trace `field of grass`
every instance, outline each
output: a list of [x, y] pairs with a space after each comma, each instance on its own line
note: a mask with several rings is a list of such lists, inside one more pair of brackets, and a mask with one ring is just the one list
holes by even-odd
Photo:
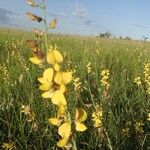
[[[48, 35], [48, 41], [49, 45], [57, 45], [64, 58], [63, 67], [66, 70], [72, 70], [74, 79], [69, 83], [68, 88], [67, 100], [69, 103], [69, 109], [72, 119], [75, 111], [75, 107], [83, 108], [87, 113], [87, 118], [84, 123], [88, 129], [84, 132], [78, 132], [72, 133], [76, 142], [77, 149], [82, 150], [110, 150], [146, 150], [150, 149], [150, 90], [148, 94], [148, 88], [150, 88], [150, 64], [150, 43], [148, 42], [127, 40], [109, 39], [101, 39], [88, 37], [57, 35]], [[31, 50], [25, 40], [34, 38], [32, 34], [18, 30], [0, 29], [0, 149], [35, 150], [46, 150], [57, 149], [57, 143], [61, 137], [58, 134], [58, 128], [48, 123], [48, 119], [56, 115], [56, 109], [51, 103], [50, 99], [43, 99], [39, 87], [38, 77], [42, 76], [44, 69], [38, 67], [30, 62], [29, 59], [32, 55]], [[101, 125], [96, 128], [93, 125], [92, 114], [95, 110], [94, 105], [98, 105], [102, 107]], [[109, 70], [109, 74], [107, 82], [110, 86], [107, 89], [101, 82], [103, 77], [100, 73], [104, 70]], [[23, 106], [30, 106], [30, 111], [32, 111], [33, 116], [27, 116], [22, 111]], [[141, 77], [138, 85], [134, 82], [136, 77]], [[77, 85], [75, 78], [79, 78], [78, 84], [79, 86], [77, 90], [73, 85]], [[44, 51], [44, 47], [41, 43], [41, 50]], [[144, 79], [148, 77], [148, 81]]]

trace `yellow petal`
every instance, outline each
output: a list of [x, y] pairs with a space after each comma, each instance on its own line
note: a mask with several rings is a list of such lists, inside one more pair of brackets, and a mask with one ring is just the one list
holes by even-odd
[[69, 138], [69, 137], [71, 133], [71, 124], [69, 122], [65, 122], [67, 123], [64, 123], [60, 126], [58, 130], [58, 134], [63, 138]]
[[63, 93], [65, 93], [67, 90], [66, 86], [63, 84], [61, 84], [59, 88], [59, 90]]
[[48, 63], [53, 65], [57, 63], [61, 63], [63, 60], [63, 58], [60, 52], [56, 50], [51, 50], [53, 51], [49, 51], [47, 55], [47, 61]]
[[77, 122], [76, 123], [76, 131], [81, 131], [82, 132], [86, 130], [87, 128], [83, 123]]
[[45, 98], [52, 98], [52, 97], [54, 93], [52, 90], [51, 91], [47, 91], [43, 93], [42, 92], [42, 97]]
[[43, 74], [43, 78], [50, 83], [53, 79], [54, 71], [52, 68], [49, 68], [45, 70]]
[[54, 70], [51, 68], [49, 68], [45, 70], [43, 74], [43, 77], [38, 78], [38, 81], [43, 84], [53, 84], [50, 82], [52, 82], [54, 74]]
[[40, 85], [39, 89], [43, 91], [45, 91], [49, 90], [50, 86], [49, 84], [44, 84]]
[[70, 72], [63, 72], [62, 74], [63, 82], [64, 84], [68, 84], [72, 79], [72, 73]]
[[58, 71], [60, 72], [56, 72], [54, 79], [55, 82], [60, 85], [63, 84], [68, 84], [72, 79], [72, 73], [70, 72], [62, 72]]
[[55, 64], [54, 66], [54, 70], [57, 71], [61, 70], [60, 69], [60, 65], [59, 64]]
[[53, 104], [61, 106], [63, 105], [64, 106], [67, 104], [66, 101], [64, 94], [59, 90], [58, 90], [56, 91], [55, 91], [52, 97], [52, 99], [51, 99]]
[[55, 84], [56, 83], [58, 84], [61, 85], [63, 80], [62, 77], [62, 72], [56, 72], [55, 76], [54, 77]]
[[57, 118], [52, 118], [48, 119], [49, 124], [56, 125], [54, 126], [59, 126], [61, 121]]
[[51, 29], [55, 29], [57, 25], [57, 19], [55, 19], [50, 22], [50, 27]]
[[58, 116], [60, 117], [65, 115], [66, 110], [66, 106], [60, 106], [58, 110]]
[[31, 62], [38, 65], [42, 63], [42, 60], [37, 58], [38, 57], [31, 57], [30, 60]]
[[81, 108], [77, 108], [79, 109], [76, 109], [76, 120], [79, 122], [84, 122], [87, 118], [87, 114], [85, 110]]
[[66, 146], [69, 140], [69, 138], [65, 138], [61, 139], [58, 143], [57, 141], [57, 146], [62, 148]]

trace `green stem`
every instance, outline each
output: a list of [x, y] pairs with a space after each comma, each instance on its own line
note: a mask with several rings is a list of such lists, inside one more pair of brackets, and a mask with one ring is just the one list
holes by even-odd
[[46, 11], [46, 7], [45, 0], [43, 0], [43, 4], [42, 8], [43, 12], [44, 20], [45, 34], [44, 33], [45, 42], [46, 52], [48, 52], [48, 31], [47, 22]]
[[108, 143], [109, 149], [112, 150], [113, 150], [110, 139], [106, 130], [105, 128], [104, 132], [106, 136]]
[[[73, 150], [77, 150], [76, 141], [74, 135], [72, 138]], [[68, 116], [70, 124], [71, 122], [71, 116], [69, 110], [68, 112]]]

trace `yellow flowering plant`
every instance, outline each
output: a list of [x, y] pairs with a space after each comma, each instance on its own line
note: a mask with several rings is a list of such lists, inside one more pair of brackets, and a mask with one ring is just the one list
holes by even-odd
[[[57, 46], [51, 46], [53, 45], [48, 46], [47, 34], [48, 28], [54, 29], [55, 28], [57, 24], [57, 20], [55, 19], [51, 21], [49, 25], [47, 25], [45, 0], [43, 0], [41, 5], [36, 3], [36, 2], [31, 0], [31, 1], [27, 0], [27, 4], [33, 7], [38, 7], [42, 9], [44, 13], [44, 17], [43, 18], [38, 16], [31, 13], [27, 13], [27, 17], [31, 20], [33, 21], [42, 22], [43, 20], [45, 27], [45, 43], [46, 53], [44, 54], [40, 51], [38, 42], [37, 41], [29, 40], [28, 39], [28, 43], [32, 50], [33, 57], [30, 58], [30, 61], [35, 64], [39, 66], [40, 66], [44, 64], [46, 66], [44, 71], [41, 77], [38, 78], [39, 84], [40, 82], [39, 88], [42, 92], [41, 94], [44, 99], [46, 99], [50, 100], [51, 104], [56, 108], [57, 112], [55, 117], [52, 117], [48, 119], [48, 123], [50, 124], [58, 127], [58, 134], [60, 135], [61, 139], [57, 142], [57, 146], [63, 148], [67, 147], [68, 144], [72, 142], [72, 146], [75, 150], [77, 149], [75, 140], [74, 131], [78, 131], [82, 132], [86, 130], [87, 128], [85, 124], [83, 123], [85, 122], [87, 118], [87, 114], [85, 110], [81, 108], [74, 108], [75, 112], [74, 111], [74, 116], [71, 116], [71, 114], [69, 111], [69, 102], [66, 97], [67, 93], [69, 93], [69, 88], [68, 90], [67, 86], [73, 79], [72, 72], [63, 70], [62, 66], [60, 65], [63, 63], [64, 59]], [[30, 111], [26, 107], [26, 111]], [[75, 127], [75, 130], [72, 128]]]

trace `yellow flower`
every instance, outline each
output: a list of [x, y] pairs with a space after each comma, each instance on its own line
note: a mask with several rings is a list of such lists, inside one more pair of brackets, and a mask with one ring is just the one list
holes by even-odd
[[148, 113], [148, 117], [147, 120], [150, 121], [150, 113]]
[[21, 112], [25, 114], [26, 115], [30, 114], [30, 112], [31, 110], [29, 105], [22, 105], [21, 108]]
[[106, 76], [104, 75], [109, 76], [110, 75], [109, 70], [105, 69], [107, 70], [104, 70], [101, 72], [101, 76]]
[[76, 117], [75, 115], [76, 121], [75, 122], [76, 128], [75, 126], [76, 131], [81, 131], [82, 132], [86, 130], [88, 128], [81, 122], [84, 122], [87, 118], [87, 114], [85, 110], [81, 108], [77, 108], [79, 109], [76, 109]]
[[59, 71], [57, 72], [56, 73], [54, 79], [55, 83], [59, 84], [57, 85], [68, 84], [72, 79], [72, 73], [70, 72], [65, 72]]
[[40, 90], [45, 91], [42, 95], [44, 98], [51, 98], [54, 92], [53, 85], [54, 71], [52, 68], [49, 68], [45, 70], [43, 74], [43, 77], [39, 78], [38, 79], [41, 84], [39, 88]]
[[71, 134], [71, 124], [68, 122], [63, 123], [60, 127], [59, 126], [58, 133], [62, 138], [61, 140], [57, 142], [57, 146], [62, 148], [66, 146], [68, 144]]
[[67, 104], [65, 97], [61, 90], [58, 90], [54, 92], [51, 98], [53, 104], [60, 106], [66, 106]]
[[86, 65], [87, 71], [89, 74], [91, 71], [91, 62], [90, 62]]
[[40, 65], [43, 61], [43, 59], [38, 59], [40, 58], [33, 56], [35, 57], [31, 57], [30, 60], [31, 62], [37, 65]]
[[83, 83], [80, 82], [80, 78], [76, 78], [72, 81], [75, 81], [73, 82], [74, 86], [74, 90], [76, 91], [81, 89], [81, 84]]
[[135, 126], [136, 133], [143, 133], [144, 132], [143, 129], [143, 125], [144, 125], [143, 121], [135, 121], [134, 127]]
[[47, 55], [47, 61], [48, 63], [53, 65], [58, 64], [62, 62], [63, 62], [63, 57], [59, 51], [57, 50], [52, 50], [48, 52]]
[[96, 107], [96, 111], [92, 113], [92, 119], [94, 123], [94, 126], [95, 128], [103, 126], [102, 125], [102, 108], [97, 105]]
[[110, 84], [108, 82], [109, 74], [110, 76], [109, 70], [103, 70], [101, 73], [102, 79], [100, 81], [102, 86], [106, 88], [108, 90], [110, 86]]
[[62, 122], [65, 118], [64, 119], [66, 111], [66, 106], [59, 106], [57, 114], [57, 117], [56, 118], [52, 118], [48, 119], [49, 124], [55, 125], [56, 126], [60, 126]]
[[134, 80], [134, 81], [138, 86], [142, 84], [141, 79], [141, 77], [136, 77]]
[[2, 148], [5, 150], [16, 150], [16, 147], [14, 142], [10, 142], [12, 143], [3, 143]]

